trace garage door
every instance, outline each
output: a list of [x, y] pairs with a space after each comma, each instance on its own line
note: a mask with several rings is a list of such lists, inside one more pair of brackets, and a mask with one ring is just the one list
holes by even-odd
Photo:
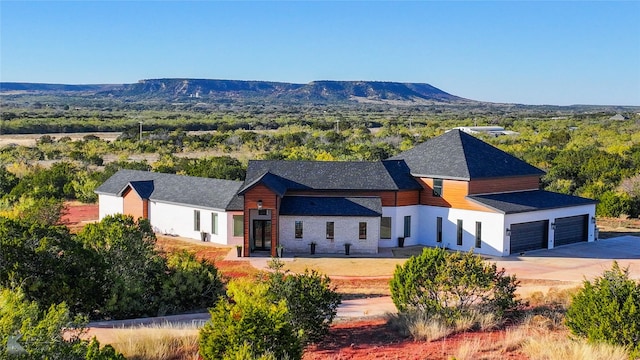
[[512, 224], [510, 228], [511, 229], [510, 244], [510, 250], [511, 254], [532, 250], [541, 249], [546, 249], [548, 246], [548, 220], [546, 220], [533, 222]]
[[581, 215], [572, 217], [556, 218], [555, 221], [555, 231], [554, 246], [558, 246], [587, 241], [588, 227], [587, 229], [588, 219], [588, 215]]

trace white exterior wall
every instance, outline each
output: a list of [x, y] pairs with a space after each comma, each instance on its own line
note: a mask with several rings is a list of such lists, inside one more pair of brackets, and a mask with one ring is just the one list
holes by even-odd
[[545, 210], [534, 212], [530, 212], [505, 215], [505, 225], [503, 232], [505, 239], [505, 245], [503, 253], [504, 257], [510, 255], [510, 239], [506, 235], [506, 229], [510, 228], [511, 224], [523, 223], [544, 220], [549, 220], [548, 239], [549, 239], [548, 248], [553, 248], [555, 235], [551, 224], [558, 218], [575, 216], [588, 214], [588, 236], [587, 241], [591, 242], [595, 240], [595, 225], [590, 220], [595, 217], [595, 204], [585, 205], [565, 208]]
[[421, 236], [419, 228], [420, 220], [420, 205], [414, 205], [410, 206], [388, 207], [382, 207], [382, 217], [391, 217], [391, 239], [380, 239], [379, 243], [379, 247], [398, 247], [398, 237], [404, 237], [404, 216], [411, 216], [411, 236], [406, 238], [404, 242], [405, 246], [417, 245], [420, 244], [420, 236]]
[[[474, 253], [497, 256], [501, 256], [503, 247], [504, 237], [504, 214], [469, 210], [429, 206], [422, 206], [421, 213], [419, 230], [420, 236], [420, 244], [430, 246], [439, 246], [454, 250], [466, 252], [473, 249]], [[457, 220], [463, 220], [463, 230], [462, 245], [457, 245]], [[437, 243], [437, 217], [442, 217], [442, 243]], [[481, 222], [481, 247], [476, 249], [476, 222]]]
[[[226, 245], [228, 244], [229, 226], [228, 214], [222, 210], [215, 210], [153, 201], [149, 201], [149, 217], [153, 231], [163, 234], [167, 234], [179, 236], [196, 240], [201, 240], [201, 231], [207, 232], [207, 240], [216, 243]], [[194, 210], [200, 210], [200, 231], [194, 230]], [[218, 213], [217, 234], [212, 234], [212, 213]]]
[[99, 207], [99, 220], [101, 220], [108, 215], [121, 214], [123, 213], [124, 203], [124, 197], [100, 194], [98, 195]]
[[238, 215], [243, 216], [243, 211], [231, 211], [226, 213], [227, 218], [226, 225], [221, 224], [221, 226], [226, 226], [227, 232], [227, 245], [239, 245], [244, 246], [244, 230], [242, 231], [242, 235], [238, 236], [233, 236], [234, 232], [234, 226], [233, 217]]
[[[309, 253], [311, 241], [316, 242], [316, 253], [325, 253], [344, 254], [345, 250], [344, 243], [351, 243], [350, 254], [370, 254], [378, 252], [378, 244], [380, 236], [380, 217], [355, 217], [333, 216], [279, 216], [279, 241], [286, 251]], [[367, 222], [367, 240], [359, 240], [359, 222]], [[295, 221], [303, 221], [303, 238], [295, 239]], [[326, 222], [334, 221], [334, 239], [326, 239]]]

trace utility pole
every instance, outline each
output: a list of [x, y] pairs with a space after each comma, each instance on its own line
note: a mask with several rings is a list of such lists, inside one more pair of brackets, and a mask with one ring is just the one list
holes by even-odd
[[338, 119], [336, 119], [336, 132], [339, 133], [340, 131], [339, 124], [340, 120]]
[[139, 139], [140, 143], [142, 141], [143, 129], [143, 122], [141, 121], [139, 121], [140, 128], [139, 133], [140, 131], [139, 135]]

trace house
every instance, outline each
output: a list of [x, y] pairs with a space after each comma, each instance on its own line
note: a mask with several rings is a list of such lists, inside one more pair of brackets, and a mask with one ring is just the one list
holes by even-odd
[[134, 170], [120, 170], [95, 190], [99, 199], [99, 218], [118, 213], [130, 215], [137, 219], [141, 217], [149, 220], [153, 230], [157, 233], [214, 242], [227, 245], [242, 244], [242, 199], [235, 195], [243, 182], [168, 174]]
[[[275, 256], [276, 247], [280, 245], [293, 252], [307, 252], [313, 242], [318, 253], [345, 253], [345, 243], [350, 245], [352, 253], [376, 253], [380, 247], [397, 247], [401, 239], [407, 245], [439, 246], [462, 251], [473, 249], [476, 253], [501, 256], [578, 242], [595, 240], [595, 200], [540, 190], [539, 184], [543, 171], [460, 130], [452, 130], [387, 160], [374, 162], [338, 162], [254, 160], [249, 162], [245, 181], [224, 187], [215, 183], [222, 180], [203, 179], [199, 185], [194, 178], [187, 180], [197, 194], [201, 186], [218, 186], [217, 190], [201, 189], [203, 196], [185, 196], [179, 201], [164, 200], [149, 191], [148, 179], [137, 173], [117, 173], [118, 181], [109, 180], [98, 189], [102, 218], [103, 196], [111, 212], [125, 207], [121, 199], [134, 192], [137, 205], [147, 197], [149, 201], [170, 202], [183, 209], [172, 209], [172, 215], [161, 222], [154, 219], [162, 209], [147, 214], [154, 226], [161, 230], [170, 226], [187, 228], [180, 236], [198, 238], [194, 219], [191, 229], [190, 211], [216, 211], [220, 219], [224, 216], [234, 236], [226, 238], [228, 244], [242, 243], [244, 256], [265, 251]], [[172, 196], [168, 193], [185, 191], [178, 180], [161, 184], [156, 180], [156, 189], [162, 185], [163, 198]], [[216, 242], [225, 243], [221, 236]], [[207, 205], [201, 202], [217, 202]], [[118, 203], [110, 207], [109, 202]]]
[[494, 136], [505, 135], [517, 135], [520, 134], [514, 131], [506, 130], [500, 126], [468, 126], [463, 127], [456, 127], [451, 130], [459, 130], [469, 134], [486, 134]]
[[628, 120], [627, 117], [619, 113], [617, 113], [617, 114], [610, 117], [609, 120], [614, 120], [619, 121]]

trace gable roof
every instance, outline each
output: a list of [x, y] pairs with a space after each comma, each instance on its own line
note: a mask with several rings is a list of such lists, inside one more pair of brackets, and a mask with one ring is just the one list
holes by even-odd
[[382, 206], [380, 197], [324, 197], [302, 196], [287, 196], [282, 199], [280, 215], [317, 216], [371, 216], [376, 217], [382, 215]]
[[239, 191], [240, 195], [261, 181], [275, 192], [281, 195], [288, 190], [388, 190], [421, 189], [420, 184], [412, 178], [406, 165], [399, 161], [372, 162], [358, 161], [296, 161], [274, 160], [250, 160], [248, 166], [246, 179]]
[[485, 142], [459, 130], [453, 130], [431, 139], [391, 158], [388, 160], [404, 160], [410, 169], [412, 175], [422, 177], [455, 179], [462, 180], [535, 175], [539, 176], [544, 175], [543, 171]]
[[94, 191], [99, 194], [121, 196], [123, 191], [130, 186], [142, 197], [154, 201], [189, 205], [208, 208], [231, 210], [242, 210], [243, 204], [236, 194], [243, 182], [236, 181], [196, 177], [143, 171], [123, 169], [114, 174]]
[[549, 209], [569, 207], [593, 204], [597, 203], [596, 200], [541, 190], [534, 190], [520, 192], [489, 194], [484, 195], [466, 196], [472, 201], [481, 204], [505, 214], [517, 213]]

